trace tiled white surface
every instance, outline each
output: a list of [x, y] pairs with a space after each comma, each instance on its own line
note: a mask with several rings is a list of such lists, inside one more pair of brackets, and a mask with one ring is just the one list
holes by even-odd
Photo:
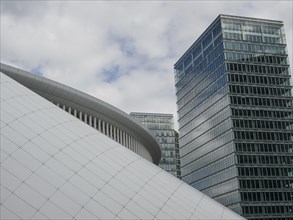
[[55, 106], [1, 73], [1, 195], [1, 219], [103, 219], [241, 219], [241, 217], [156, 166]]

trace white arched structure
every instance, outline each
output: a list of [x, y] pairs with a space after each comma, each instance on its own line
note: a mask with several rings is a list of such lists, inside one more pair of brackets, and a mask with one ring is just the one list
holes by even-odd
[[155, 137], [144, 127], [127, 114], [111, 105], [108, 104], [103, 101], [75, 89], [54, 81], [28, 72], [14, 67], [3, 64], [1, 64], [0, 69], [3, 73], [12, 78], [53, 103], [56, 105], [109, 137], [119, 143], [143, 157], [157, 164], [159, 163], [161, 156], [161, 149]]

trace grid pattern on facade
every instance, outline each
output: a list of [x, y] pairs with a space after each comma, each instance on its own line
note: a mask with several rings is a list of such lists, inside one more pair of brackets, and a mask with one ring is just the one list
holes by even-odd
[[175, 75], [179, 121], [180, 142], [180, 151], [182, 170], [182, 179], [228, 207], [250, 219], [289, 219], [293, 217], [292, 194], [293, 183], [292, 166], [293, 162], [292, 99], [290, 81], [290, 73], [284, 31], [282, 22], [276, 21], [220, 15], [188, 50], [175, 65]]
[[265, 23], [257, 20], [252, 22], [226, 18], [222, 19], [226, 66], [228, 74], [230, 99], [234, 133], [234, 139], [240, 192], [243, 214], [250, 219], [262, 219], [264, 215], [273, 219], [288, 219], [293, 217], [293, 168], [293, 132], [292, 128], [293, 122], [292, 106], [293, 102], [291, 91], [289, 65], [284, 32], [282, 23]]
[[[242, 219], [238, 215], [164, 171], [157, 166], [139, 156], [103, 134], [83, 123], [5, 75], [1, 73], [1, 176], [0, 180], [1, 190], [0, 196], [1, 200], [0, 214], [2, 219], [140, 219]], [[209, 212], [212, 207], [213, 213]]]
[[179, 148], [178, 137], [178, 133], [174, 129], [174, 122], [173, 115], [169, 114], [153, 113], [143, 113], [133, 112], [129, 114], [149, 129], [157, 139], [162, 149], [162, 156], [160, 161], [159, 166], [168, 172], [181, 179], [180, 164]]

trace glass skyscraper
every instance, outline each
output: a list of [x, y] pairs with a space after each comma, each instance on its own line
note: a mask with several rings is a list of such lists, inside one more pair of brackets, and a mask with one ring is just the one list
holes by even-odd
[[175, 77], [179, 123], [179, 135], [182, 179], [186, 182], [230, 208], [248, 219], [279, 219], [293, 219], [293, 114], [289, 64], [284, 31], [283, 22], [270, 20], [223, 15], [219, 15], [215, 20], [175, 64]]
[[162, 155], [161, 160], [159, 164], [160, 167], [170, 173], [179, 178], [181, 177], [180, 171], [179, 148], [178, 137], [178, 133], [174, 129], [174, 120], [172, 114], [152, 113], [147, 113], [131, 112], [130, 115], [149, 129], [149, 130], [156, 138], [162, 149]]

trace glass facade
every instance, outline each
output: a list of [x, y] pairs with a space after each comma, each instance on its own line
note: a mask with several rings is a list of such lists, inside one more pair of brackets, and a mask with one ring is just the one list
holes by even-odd
[[162, 149], [162, 155], [161, 160], [159, 166], [168, 172], [181, 179], [180, 166], [179, 152], [178, 133], [174, 129], [174, 120], [172, 114], [150, 113], [143, 113], [131, 112], [130, 115], [149, 129], [152, 134], [156, 137]]
[[248, 219], [293, 219], [293, 113], [290, 74], [283, 23], [279, 21], [220, 15], [178, 61], [175, 65], [175, 76], [179, 122], [179, 137], [182, 179], [186, 182], [210, 196]]

